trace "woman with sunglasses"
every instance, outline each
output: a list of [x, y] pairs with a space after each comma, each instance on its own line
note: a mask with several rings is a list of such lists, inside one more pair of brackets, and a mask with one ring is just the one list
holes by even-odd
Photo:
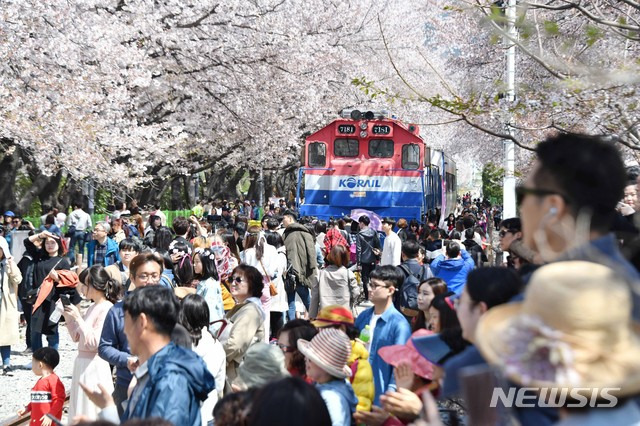
[[226, 326], [220, 333], [220, 339], [223, 343], [227, 358], [227, 377], [231, 383], [237, 376], [236, 369], [242, 361], [249, 347], [256, 342], [263, 341], [265, 336], [264, 323], [266, 315], [263, 309], [260, 299], [263, 288], [263, 277], [259, 270], [252, 266], [241, 264], [233, 270], [230, 286], [231, 293], [236, 302], [236, 306], [226, 315], [227, 322]]
[[306, 376], [306, 364], [304, 355], [298, 349], [297, 343], [299, 339], [303, 339], [309, 341], [316, 335], [318, 331], [308, 320], [300, 319], [295, 319], [286, 323], [279, 331], [277, 339], [277, 344], [284, 353], [285, 359], [285, 366], [292, 376], [300, 377], [308, 383], [313, 382]]

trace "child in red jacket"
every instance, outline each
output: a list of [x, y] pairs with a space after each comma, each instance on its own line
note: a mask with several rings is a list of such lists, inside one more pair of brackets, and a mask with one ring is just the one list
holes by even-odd
[[31, 392], [31, 402], [24, 408], [18, 411], [18, 415], [23, 416], [26, 412], [31, 412], [30, 426], [48, 426], [52, 424], [52, 420], [45, 415], [50, 414], [58, 419], [62, 417], [63, 406], [66, 395], [64, 386], [60, 379], [53, 371], [59, 363], [59, 354], [54, 348], [44, 347], [34, 352], [32, 358], [32, 370], [36, 375], [41, 377], [36, 383]]

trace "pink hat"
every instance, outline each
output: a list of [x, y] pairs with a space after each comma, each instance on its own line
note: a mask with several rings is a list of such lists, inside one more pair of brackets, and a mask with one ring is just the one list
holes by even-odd
[[347, 335], [339, 329], [328, 328], [330, 329], [320, 329], [319, 333], [309, 341], [302, 339], [298, 339], [297, 344], [299, 351], [325, 371], [335, 377], [342, 378], [350, 377], [352, 373], [347, 364], [351, 351], [351, 343]]
[[434, 368], [432, 363], [419, 354], [412, 341], [414, 337], [422, 337], [435, 334], [433, 332], [425, 329], [420, 329], [414, 332], [405, 345], [395, 345], [383, 347], [378, 350], [378, 354], [386, 363], [396, 367], [401, 363], [408, 362], [411, 366], [414, 374], [426, 379], [431, 380], [433, 376], [433, 372]]

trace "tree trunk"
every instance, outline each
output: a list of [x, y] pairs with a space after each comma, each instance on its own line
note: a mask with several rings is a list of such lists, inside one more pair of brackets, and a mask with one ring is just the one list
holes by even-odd
[[171, 181], [171, 200], [170, 204], [171, 210], [178, 210], [182, 209], [182, 192], [181, 177], [174, 177]]
[[[18, 171], [20, 164], [20, 149], [15, 146], [13, 152], [9, 154], [5, 151], [0, 162], [0, 182], [2, 183], [0, 186], [0, 214], [8, 210], [15, 209], [17, 208], [17, 202], [15, 192], [14, 190]], [[13, 146], [13, 142], [8, 139], [1, 139], [0, 143], [4, 146], [8, 145]]]
[[63, 175], [62, 169], [54, 176], [50, 180], [47, 184], [38, 195], [42, 207], [43, 206], [47, 206], [59, 209], [60, 210], [64, 210], [64, 206], [61, 206], [58, 202], [58, 191]]

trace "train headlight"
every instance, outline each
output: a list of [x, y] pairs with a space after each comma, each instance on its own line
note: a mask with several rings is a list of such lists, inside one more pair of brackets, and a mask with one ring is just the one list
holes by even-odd
[[366, 138], [367, 136], [367, 132], [363, 130], [363, 131], [360, 132], [360, 137], [362, 138]]
[[352, 110], [350, 115], [351, 119], [356, 120], [360, 120], [362, 116], [362, 115], [361, 111], [357, 110]]
[[374, 112], [370, 111], [367, 111], [364, 116], [366, 120], [370, 120], [374, 119]]
[[366, 130], [368, 125], [367, 124], [366, 122], [362, 122], [361, 124], [360, 122], [360, 126], [361, 130]]

